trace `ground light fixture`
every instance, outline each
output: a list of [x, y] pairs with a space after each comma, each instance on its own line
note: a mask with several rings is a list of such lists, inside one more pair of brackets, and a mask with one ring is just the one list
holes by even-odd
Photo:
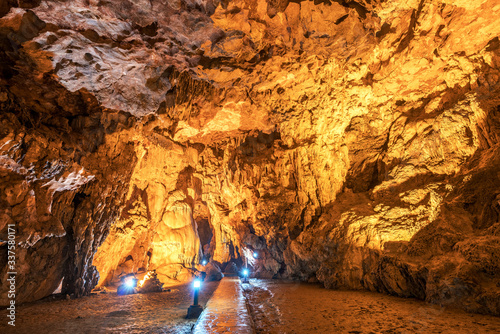
[[254, 258], [258, 258], [258, 253], [257, 252], [253, 252], [253, 256]]
[[207, 264], [207, 260], [203, 260], [202, 263], [203, 267], [204, 266]]
[[126, 295], [135, 293], [138, 281], [139, 280], [132, 275], [131, 276], [125, 277], [121, 279], [122, 281], [121, 285], [117, 287], [117, 294], [120, 295]]
[[194, 297], [193, 304], [188, 309], [187, 316], [186, 318], [190, 319], [194, 318], [198, 318], [201, 313], [204, 309], [198, 304], [199, 291], [201, 287], [201, 281], [199, 278], [195, 278], [193, 282]]
[[242, 281], [242, 283], [249, 283], [249, 279], [248, 278], [249, 274], [249, 270], [248, 268], [244, 268], [242, 272], [243, 276]]

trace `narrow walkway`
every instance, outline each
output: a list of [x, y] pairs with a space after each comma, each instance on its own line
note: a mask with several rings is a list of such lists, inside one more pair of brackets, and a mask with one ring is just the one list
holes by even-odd
[[229, 278], [227, 277], [222, 280], [200, 316], [193, 331], [194, 334], [214, 334], [223, 333], [250, 334], [254, 333], [251, 320], [242, 291], [239, 278]]

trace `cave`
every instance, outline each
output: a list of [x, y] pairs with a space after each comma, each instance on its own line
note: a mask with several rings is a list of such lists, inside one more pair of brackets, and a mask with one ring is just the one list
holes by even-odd
[[[425, 333], [458, 326], [463, 333], [500, 333], [500, 0], [417, 0], [397, 1], [369, 0], [294, 1], [254, 0], [4, 0], [0, 4], [0, 331], [22, 333], [221, 333]], [[158, 285], [157, 293], [118, 293], [129, 277], [136, 279], [137, 289], [148, 280]], [[192, 320], [184, 317], [196, 291], [191, 282], [203, 279], [199, 302], [203, 312]]]

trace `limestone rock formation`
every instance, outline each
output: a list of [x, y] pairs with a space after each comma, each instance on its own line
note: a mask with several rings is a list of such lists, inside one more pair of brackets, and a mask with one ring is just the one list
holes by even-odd
[[139, 283], [139, 287], [138, 291], [141, 293], [158, 292], [163, 292], [163, 283], [161, 283], [157, 276], [157, 275], [156, 271], [149, 271], [145, 276]]
[[[329, 288], [367, 289], [461, 307], [469, 311], [500, 315], [500, 1], [492, 0], [326, 1], [205, 0], [151, 1], [48, 1], [5, 1], [0, 6], [0, 204], [0, 239], [7, 240], [7, 224], [16, 224], [19, 302], [39, 299], [51, 293], [63, 279], [63, 293], [88, 294], [100, 277], [102, 285], [111, 282], [122, 273], [156, 269], [162, 282], [190, 279], [203, 257], [221, 265], [247, 262], [259, 276], [319, 281]], [[6, 303], [6, 266], [1, 266], [0, 304]], [[7, 250], [4, 242], [0, 249], [4, 262]]]
[[217, 264], [212, 263], [208, 263], [203, 269], [206, 274], [205, 280], [208, 281], [216, 281], [221, 280], [224, 276], [224, 275], [221, 270], [217, 265]]

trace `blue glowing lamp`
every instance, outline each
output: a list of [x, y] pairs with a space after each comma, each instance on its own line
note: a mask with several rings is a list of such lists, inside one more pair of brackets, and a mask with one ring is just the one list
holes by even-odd
[[128, 288], [134, 288], [134, 281], [133, 279], [129, 277], [126, 281], [125, 284]]
[[258, 257], [258, 253], [257, 252], [253, 252], [253, 257], [256, 258]]
[[201, 280], [197, 278], [196, 277], [193, 283], [194, 291], [194, 300], [193, 304], [194, 306], [198, 306], [198, 296], [201, 285]]
[[198, 318], [201, 313], [203, 309], [199, 304], [198, 301], [199, 296], [199, 292], [201, 285], [201, 280], [197, 278], [195, 278], [193, 282], [194, 292], [194, 296], [193, 305], [191, 305], [188, 309], [187, 318], [189, 319], [194, 318]]
[[204, 267], [207, 263], [207, 261], [205, 260], [204, 261], [203, 259], [202, 264]]
[[248, 277], [249, 271], [248, 269], [244, 269], [243, 271], [243, 275], [246, 277], [247, 275]]

